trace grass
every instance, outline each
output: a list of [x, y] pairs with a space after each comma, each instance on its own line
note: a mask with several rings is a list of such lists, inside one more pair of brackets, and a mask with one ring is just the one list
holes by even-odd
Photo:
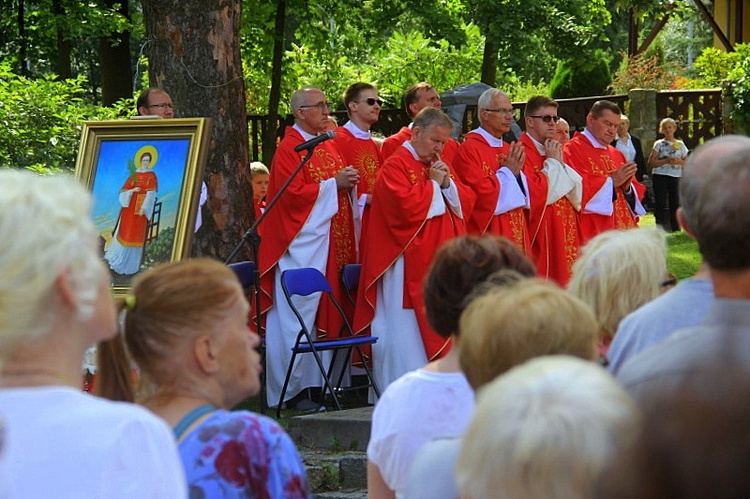
[[[679, 279], [683, 279], [691, 277], [699, 269], [701, 262], [701, 256], [698, 250], [697, 242], [684, 232], [680, 232], [668, 233], [667, 238], [668, 251], [667, 264], [668, 272], [675, 275]], [[640, 218], [639, 226], [644, 227], [655, 226], [655, 221], [652, 212]]]

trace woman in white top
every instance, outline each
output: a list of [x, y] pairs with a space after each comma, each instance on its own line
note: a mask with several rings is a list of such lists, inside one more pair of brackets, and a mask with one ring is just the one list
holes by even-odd
[[[652, 181], [655, 197], [655, 214], [656, 224], [669, 231], [678, 231], [679, 227], [676, 217], [676, 211], [679, 206], [678, 185], [689, 150], [683, 142], [675, 137], [677, 127], [676, 122], [670, 118], [665, 118], [660, 123], [659, 132], [663, 134], [664, 138], [656, 141], [648, 160], [648, 165], [652, 170]], [[665, 226], [664, 211], [667, 206], [667, 200], [669, 205], [669, 227]]]
[[411, 464], [420, 447], [434, 438], [461, 435], [473, 415], [474, 394], [458, 364], [458, 320], [465, 306], [464, 301], [474, 288], [498, 270], [512, 269], [530, 278], [535, 275], [534, 266], [510, 240], [489, 236], [461, 236], [448, 241], [437, 251], [425, 280], [424, 299], [426, 314], [431, 327], [440, 335], [453, 340], [453, 347], [447, 355], [401, 377], [388, 386], [376, 405], [373, 415], [370, 439], [367, 447], [368, 467], [368, 499], [403, 499]]
[[0, 373], [0, 413], [5, 427], [0, 444], [2, 455], [0, 476], [11, 477], [9, 484], [0, 484], [5, 498], [82, 498], [186, 498], [187, 490], [177, 450], [167, 426], [148, 411], [131, 404], [106, 401], [81, 392], [81, 362], [88, 346], [116, 335], [115, 312], [109, 289], [109, 275], [99, 255], [98, 237], [90, 216], [90, 196], [79, 182], [67, 176], [40, 176], [12, 169], [0, 170]]

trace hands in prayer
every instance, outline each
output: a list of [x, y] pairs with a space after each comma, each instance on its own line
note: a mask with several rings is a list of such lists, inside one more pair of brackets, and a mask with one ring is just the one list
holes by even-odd
[[636, 163], [631, 161], [626, 163], [612, 173], [611, 177], [615, 188], [627, 188], [630, 184], [637, 170], [637, 166]]
[[449, 168], [446, 163], [441, 160], [438, 155], [438, 159], [431, 164], [429, 175], [429, 178], [434, 180], [438, 182], [443, 189], [450, 187], [450, 172]]
[[359, 172], [353, 166], [349, 165], [343, 169], [335, 176], [337, 188], [340, 189], [349, 189], [358, 184], [360, 177]]
[[519, 175], [523, 167], [525, 160], [525, 153], [523, 144], [520, 142], [514, 142], [510, 144], [508, 156], [505, 159], [505, 164], [500, 166], [505, 166], [511, 170], [514, 175]]

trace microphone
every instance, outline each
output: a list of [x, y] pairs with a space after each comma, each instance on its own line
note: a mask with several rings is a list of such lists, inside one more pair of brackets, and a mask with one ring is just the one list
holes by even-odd
[[317, 136], [300, 144], [294, 148], [294, 152], [300, 152], [304, 150], [309, 150], [315, 147], [319, 144], [330, 139], [334, 138], [336, 132], [329, 130], [324, 133]]

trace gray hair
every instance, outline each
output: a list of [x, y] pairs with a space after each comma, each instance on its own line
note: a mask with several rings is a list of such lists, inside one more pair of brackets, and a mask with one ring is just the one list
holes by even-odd
[[90, 215], [91, 197], [84, 187], [71, 177], [62, 175], [40, 176], [24, 171], [6, 169], [0, 171], [0, 302], [0, 350], [6, 356], [12, 353], [13, 346], [22, 341], [31, 341], [50, 333], [54, 328], [55, 313], [59, 308], [55, 291], [55, 283], [60, 275], [66, 274], [77, 299], [79, 319], [84, 320], [91, 316], [104, 269], [99, 254], [95, 229]]
[[694, 214], [695, 234], [701, 253], [712, 269], [723, 270], [744, 270], [750, 268], [750, 192], [750, 147], [744, 147], [717, 161], [715, 166], [707, 175], [698, 196]]
[[483, 120], [481, 116], [481, 109], [487, 109], [491, 101], [497, 96], [504, 96], [509, 99], [508, 95], [500, 89], [494, 88], [489, 88], [482, 93], [478, 99], [477, 106], [477, 112], [480, 124], [483, 124]]
[[291, 106], [292, 114], [296, 117], [296, 112], [301, 106], [305, 105], [306, 99], [306, 94], [311, 91], [317, 91], [322, 93], [322, 90], [320, 88], [313, 86], [307, 86], [297, 90], [292, 94], [291, 101]]
[[698, 194], [705, 182], [705, 178], [711, 170], [713, 170], [718, 160], [741, 148], [750, 146], [750, 137], [739, 135], [726, 135], [708, 141], [699, 146], [688, 158], [683, 170], [683, 175], [679, 183], [679, 196], [683, 219], [689, 229], [694, 232], [693, 213], [696, 207]]
[[550, 356], [534, 359], [512, 369], [489, 384], [479, 392], [475, 415], [465, 435], [455, 471], [458, 487], [462, 495], [476, 499], [498, 497], [499, 490], [505, 498], [561, 498], [590, 497], [595, 482], [604, 467], [619, 449], [623, 440], [630, 441], [635, 435], [639, 416], [635, 403], [607, 372], [595, 363], [567, 356]]

